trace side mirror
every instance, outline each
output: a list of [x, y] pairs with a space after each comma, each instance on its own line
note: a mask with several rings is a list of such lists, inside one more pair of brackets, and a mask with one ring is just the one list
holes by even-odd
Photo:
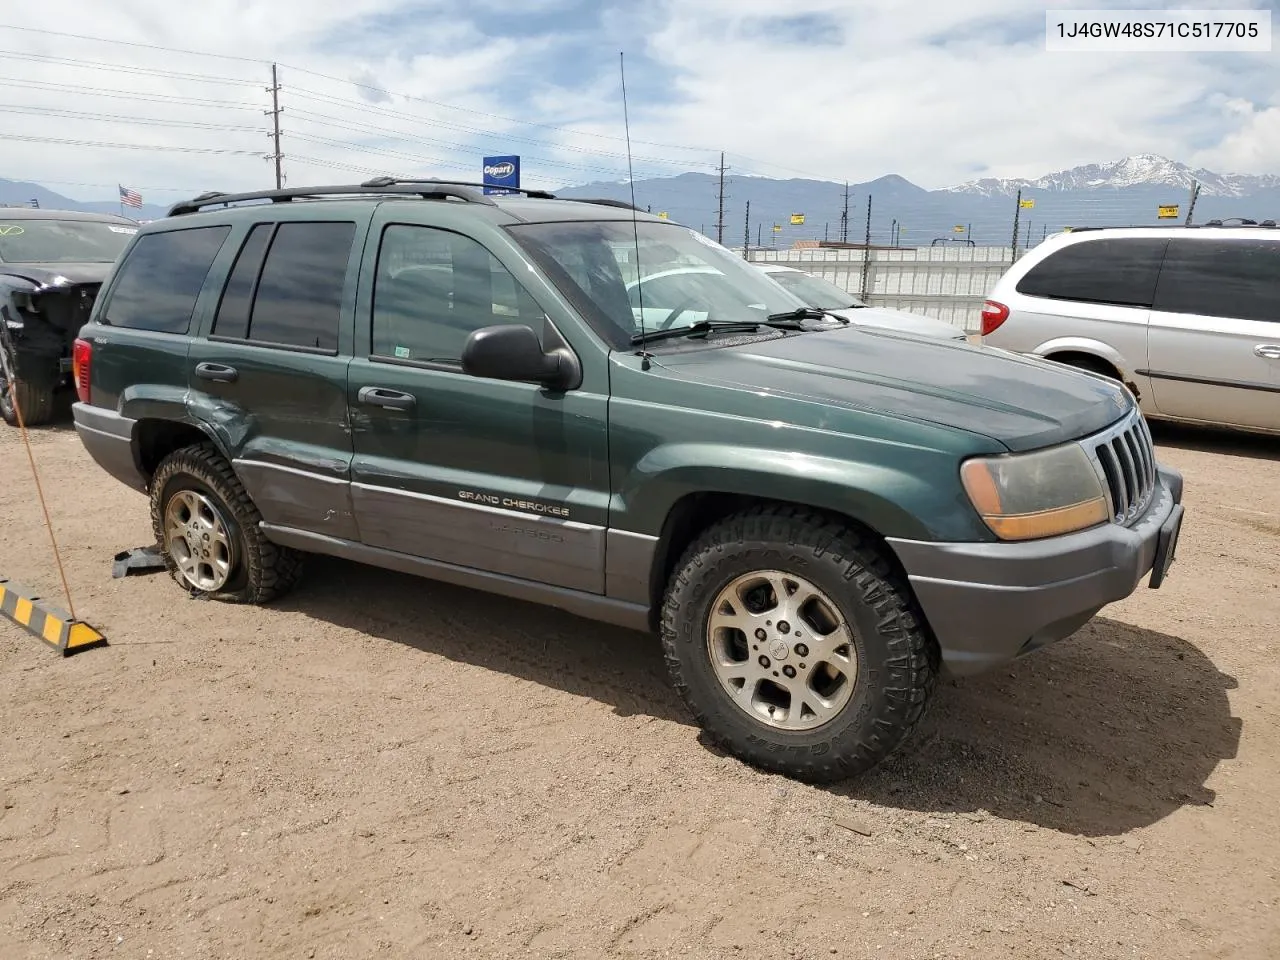
[[464, 372], [472, 376], [504, 380], [537, 382], [552, 388], [567, 386], [573, 375], [572, 364], [561, 351], [545, 353], [535, 331], [527, 325], [495, 325], [476, 330], [469, 335], [462, 352], [461, 363]]

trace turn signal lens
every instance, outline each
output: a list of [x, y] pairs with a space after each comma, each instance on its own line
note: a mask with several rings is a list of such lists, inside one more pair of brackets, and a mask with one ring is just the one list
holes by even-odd
[[961, 465], [961, 480], [970, 500], [989, 528], [1001, 540], [1028, 540], [1056, 536], [1085, 529], [1110, 520], [1110, 511], [1102, 485], [1083, 448], [1074, 443], [1026, 454], [970, 459]]

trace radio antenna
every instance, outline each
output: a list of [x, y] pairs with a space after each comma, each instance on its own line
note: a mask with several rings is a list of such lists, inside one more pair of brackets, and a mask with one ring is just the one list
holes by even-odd
[[635, 256], [636, 284], [640, 314], [639, 319], [641, 339], [640, 350], [641, 370], [650, 370], [650, 357], [644, 342], [646, 333], [640, 258], [640, 249], [638, 231], [638, 213], [636, 204], [630, 140], [625, 79], [625, 66], [624, 53], [620, 50], [620, 65], [621, 87], [624, 112], [624, 121], [631, 202]]

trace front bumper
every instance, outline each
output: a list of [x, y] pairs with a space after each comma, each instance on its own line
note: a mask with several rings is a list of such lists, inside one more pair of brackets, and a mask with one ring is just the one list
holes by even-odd
[[944, 667], [955, 676], [980, 673], [1075, 633], [1105, 605], [1128, 597], [1150, 572], [1150, 586], [1158, 588], [1173, 557], [1183, 513], [1181, 473], [1161, 465], [1157, 489], [1145, 514], [1128, 528], [1114, 522], [1073, 534], [1031, 542], [957, 543], [888, 540], [907, 573], [915, 594], [940, 646]]

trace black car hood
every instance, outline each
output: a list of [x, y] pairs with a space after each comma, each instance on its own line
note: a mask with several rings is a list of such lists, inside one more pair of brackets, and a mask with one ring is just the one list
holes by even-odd
[[1131, 397], [1120, 385], [1049, 361], [1033, 360], [993, 348], [958, 342], [849, 327], [827, 332], [814, 332], [734, 346], [653, 356], [655, 361], [680, 378], [823, 403], [850, 407], [958, 428], [995, 440], [1014, 451], [1032, 449], [1084, 436], [1110, 425], [1132, 407]]
[[0, 275], [18, 276], [40, 285], [53, 285], [60, 277], [73, 284], [102, 284], [114, 264], [110, 262], [66, 263], [12, 263], [0, 262]]

